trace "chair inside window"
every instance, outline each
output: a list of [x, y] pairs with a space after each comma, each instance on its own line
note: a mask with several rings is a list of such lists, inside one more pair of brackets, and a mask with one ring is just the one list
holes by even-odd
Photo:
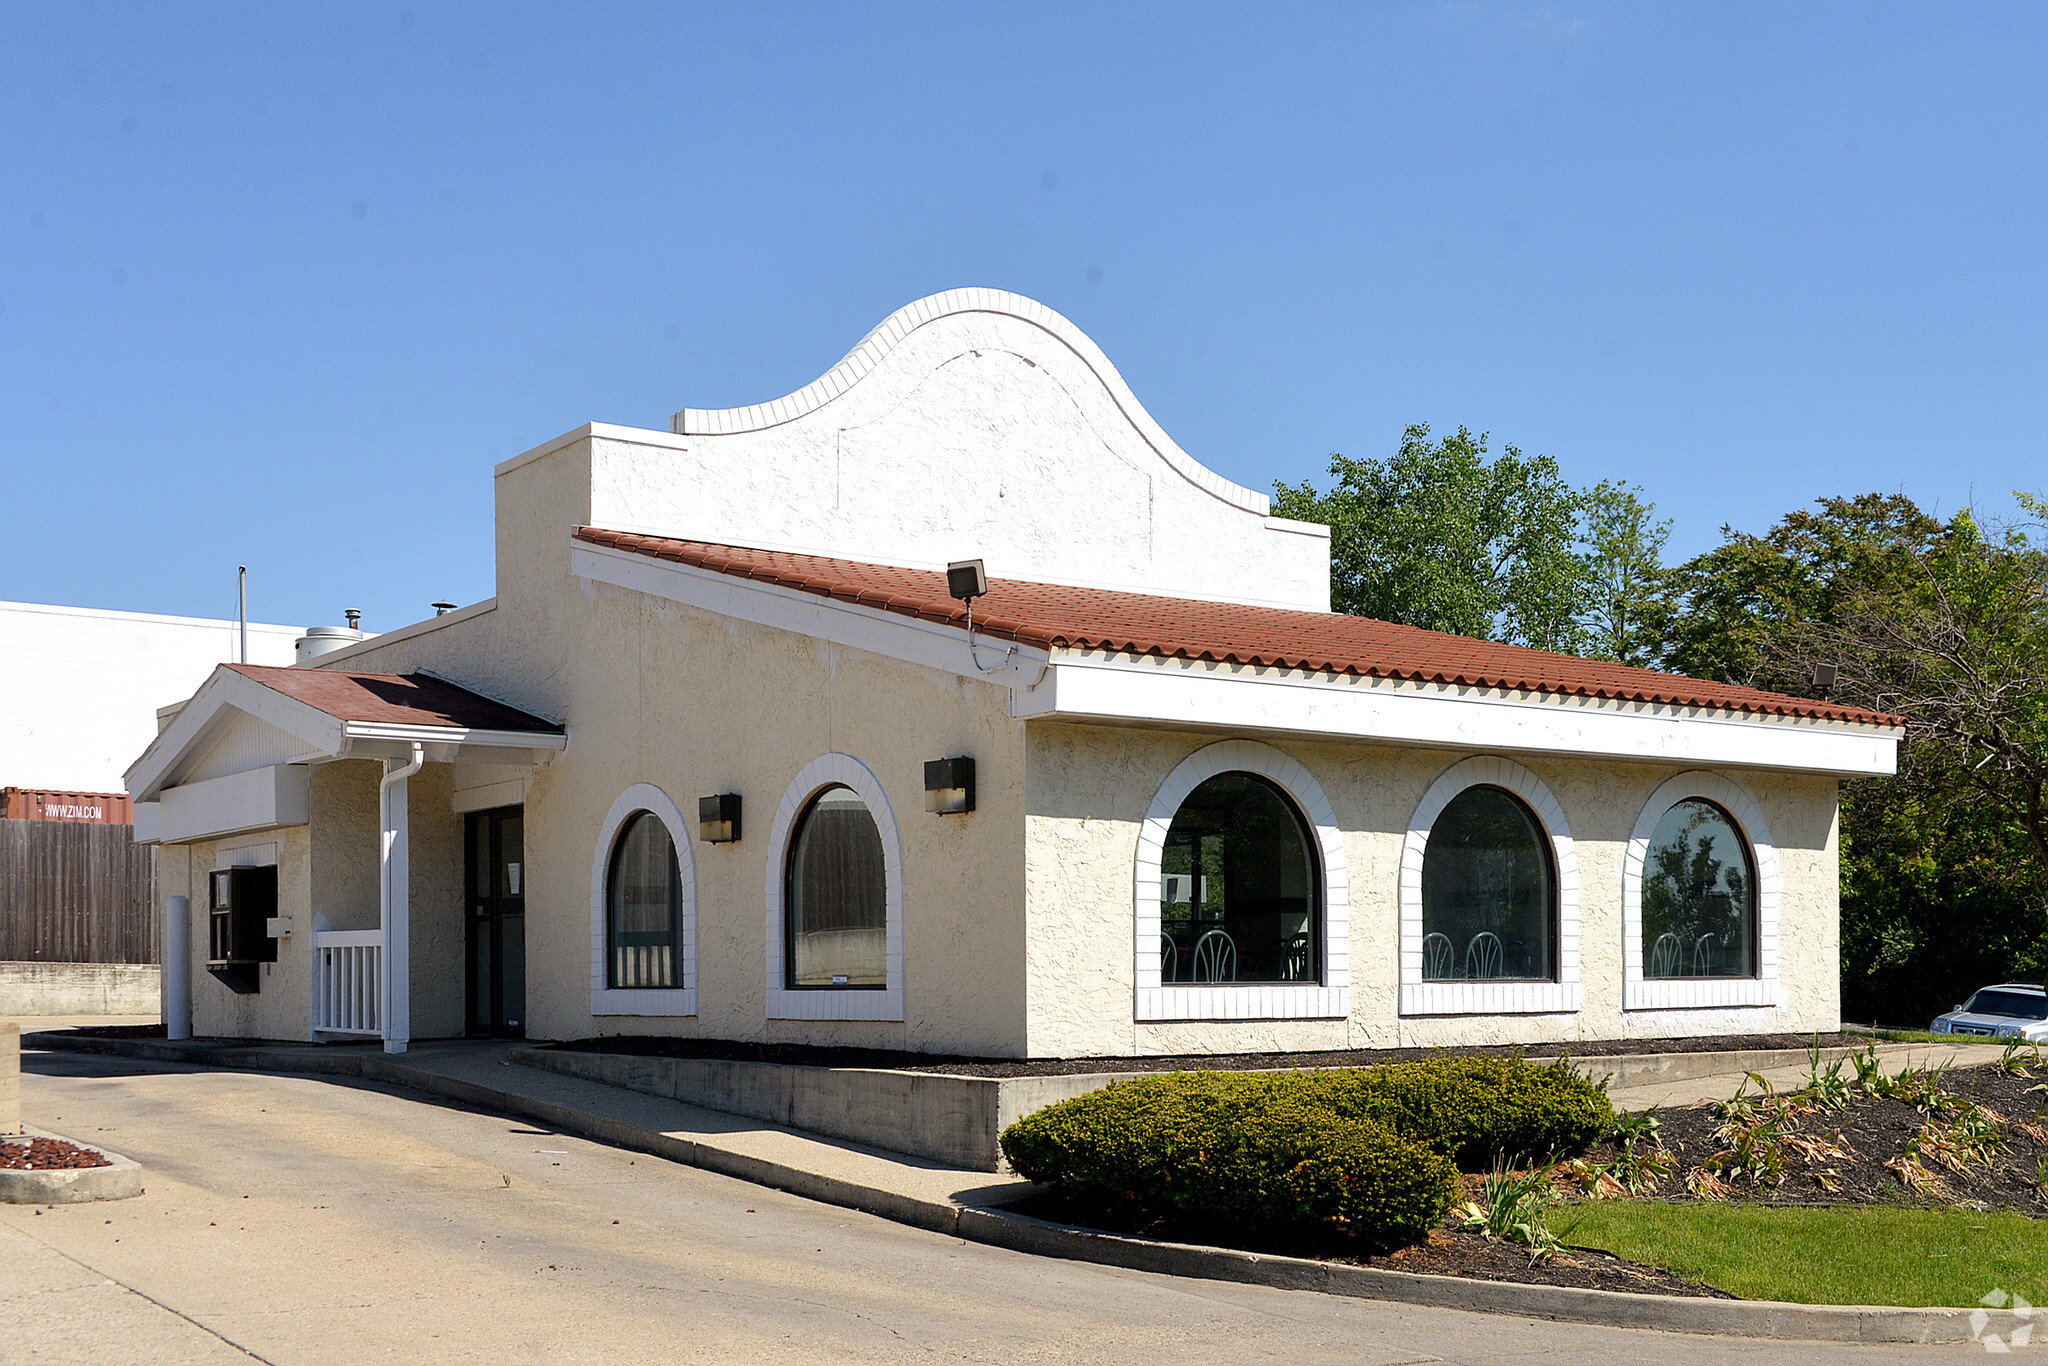
[[1212, 929], [1201, 935], [1194, 949], [1191, 980], [1198, 982], [1220, 982], [1235, 981], [1237, 973], [1237, 952], [1235, 942], [1228, 933], [1220, 929]]
[[1677, 976], [1682, 954], [1682, 941], [1677, 933], [1667, 931], [1659, 936], [1653, 944], [1649, 957], [1647, 976], [1654, 978], [1667, 978]]
[[1704, 977], [1714, 975], [1720, 957], [1720, 941], [1716, 935], [1709, 933], [1700, 936], [1693, 946], [1692, 971], [1694, 976]]
[[1434, 932], [1425, 936], [1423, 942], [1424, 980], [1449, 980], [1455, 978], [1456, 974], [1454, 945], [1446, 934]]
[[1310, 938], [1306, 932], [1301, 932], [1289, 937], [1284, 947], [1283, 975], [1285, 980], [1299, 982], [1312, 980]]
[[1503, 947], [1498, 935], [1484, 931], [1474, 935], [1468, 943], [1466, 952], [1465, 977], [1474, 980], [1494, 980], [1501, 976], [1504, 960]]
[[1170, 934], [1162, 932], [1160, 936], [1160, 973], [1162, 982], [1172, 982], [1176, 980], [1177, 964], [1177, 947]]

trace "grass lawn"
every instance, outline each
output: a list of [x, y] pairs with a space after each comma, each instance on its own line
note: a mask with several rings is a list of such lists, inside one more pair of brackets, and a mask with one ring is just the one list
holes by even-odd
[[1875, 1040], [1882, 1043], [1899, 1042], [1915, 1042], [1969, 1044], [1985, 1045], [2002, 1049], [2010, 1040], [1978, 1035], [1935, 1033], [1923, 1030], [1885, 1028], [1877, 1031], [1873, 1036]]
[[1710, 1284], [1745, 1298], [1812, 1303], [1971, 1307], [1995, 1287], [2024, 1296], [2029, 1302], [2048, 1303], [2048, 1222], [2010, 1213], [1874, 1208], [1781, 1208], [1623, 1200], [1580, 1205], [1554, 1212], [1551, 1225], [1567, 1243], [1606, 1251]]

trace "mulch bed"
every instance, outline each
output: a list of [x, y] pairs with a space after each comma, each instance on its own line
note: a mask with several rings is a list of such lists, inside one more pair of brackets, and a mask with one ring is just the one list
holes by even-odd
[[[1739, 1176], [1728, 1182], [1727, 1200], [1780, 1204], [1972, 1206], [2048, 1215], [2048, 1194], [2040, 1184], [2048, 1161], [2048, 1089], [2048, 1060], [2009, 1075], [1996, 1062], [1956, 1068], [1938, 1076], [1936, 1090], [1991, 1112], [1998, 1151], [1978, 1155], [1956, 1154], [1961, 1171], [1939, 1160], [1940, 1144], [1927, 1135], [1965, 1112], [1959, 1102], [1930, 1103], [1925, 1096], [1896, 1098], [1874, 1095], [1852, 1085], [1842, 1107], [1812, 1104], [1812, 1091], [1793, 1096], [1783, 1132], [1832, 1144], [1843, 1152], [1806, 1157], [1780, 1144], [1783, 1171], [1774, 1178]], [[1686, 1180], [1700, 1169], [1725, 1177], [1731, 1140], [1722, 1132], [1729, 1116], [1711, 1104], [1657, 1110], [1663, 1146], [1672, 1154], [1676, 1171], [1653, 1193], [1655, 1198], [1685, 1201], [1699, 1199]], [[1611, 1146], [1588, 1154], [1593, 1163], [1611, 1161], [1615, 1154]], [[1917, 1171], [1901, 1172], [1918, 1144]], [[1917, 1191], [1904, 1176], [1924, 1183]]]
[[1000, 1079], [1112, 1072], [1158, 1072], [1192, 1070], [1251, 1070], [1357, 1066], [1449, 1056], [1506, 1056], [1521, 1051], [1537, 1056], [1564, 1054], [1579, 1058], [1658, 1053], [1857, 1047], [1869, 1042], [1869, 1036], [1845, 1034], [1778, 1034], [1690, 1038], [1609, 1040], [1521, 1046], [1474, 1046], [1443, 1048], [1408, 1048], [1276, 1053], [1181, 1055], [1028, 1060], [982, 1058], [891, 1050], [644, 1036], [608, 1036], [542, 1045], [550, 1049], [628, 1055], [849, 1068], [875, 1068]]
[[[1372, 1268], [1478, 1280], [1705, 1298], [1734, 1299], [1728, 1292], [1601, 1251], [1570, 1249], [1539, 1261], [1518, 1245], [1487, 1238], [1460, 1226], [1453, 1215], [1424, 1242], [1383, 1255], [1366, 1257], [1330, 1254], [1330, 1248], [1285, 1245], [1263, 1246], [1254, 1250], [1308, 1257], [1324, 1256], [1333, 1261]], [[1042, 1191], [1005, 1207], [1011, 1211], [1040, 1219], [1107, 1232], [1187, 1242], [1149, 1221], [1126, 1212], [1090, 1206], [1050, 1190]]]
[[11, 1138], [0, 1139], [0, 1169], [25, 1170], [65, 1170], [110, 1166], [108, 1159], [96, 1152], [62, 1140], [43, 1137], [33, 1137], [26, 1140]]

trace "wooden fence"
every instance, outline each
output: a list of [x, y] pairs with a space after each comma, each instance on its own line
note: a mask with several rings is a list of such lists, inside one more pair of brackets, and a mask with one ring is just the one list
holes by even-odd
[[94, 823], [0, 819], [0, 961], [155, 964], [160, 960], [161, 914], [155, 893], [155, 848], [134, 843], [132, 826]]

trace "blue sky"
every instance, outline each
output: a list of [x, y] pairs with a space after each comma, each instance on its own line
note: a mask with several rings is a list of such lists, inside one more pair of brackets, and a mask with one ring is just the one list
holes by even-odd
[[1673, 551], [1686, 555], [1825, 494], [1900, 490], [1942, 511], [2048, 488], [2048, 169], [2048, 9], [2036, 6], [1433, 4], [1191, 11], [1187, 6], [96, 6], [16, 3], [0, 11], [0, 598], [228, 616], [236, 563], [251, 565], [251, 616], [310, 625], [355, 605], [380, 629], [491, 593], [491, 465], [590, 419], [663, 428], [675, 408], [761, 402], [808, 383], [894, 308], [938, 289], [980, 283], [1041, 298], [1089, 331], [1188, 452], [1247, 486], [1321, 475], [1329, 454], [1387, 455], [1407, 422], [1469, 427], [1558, 459], [1570, 480], [1635, 479], [1674, 522]]

